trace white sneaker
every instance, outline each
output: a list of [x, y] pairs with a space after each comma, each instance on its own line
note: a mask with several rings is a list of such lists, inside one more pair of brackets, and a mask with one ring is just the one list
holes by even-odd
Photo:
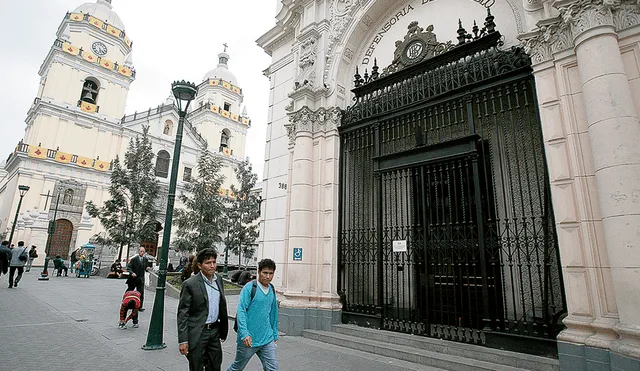
[[133, 328], [139, 328], [139, 324], [135, 323], [137, 324], [133, 324]]
[[118, 328], [122, 330], [124, 330], [128, 327], [125, 326], [127, 325], [123, 323], [119, 323]]

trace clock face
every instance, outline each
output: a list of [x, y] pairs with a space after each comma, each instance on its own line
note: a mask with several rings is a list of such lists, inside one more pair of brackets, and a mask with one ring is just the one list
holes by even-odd
[[96, 55], [103, 56], [107, 54], [107, 49], [106, 45], [99, 41], [97, 41], [92, 44], [92, 50]]

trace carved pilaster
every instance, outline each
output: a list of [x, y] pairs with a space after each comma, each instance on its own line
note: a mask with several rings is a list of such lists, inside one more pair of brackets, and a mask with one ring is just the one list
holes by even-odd
[[313, 88], [315, 85], [316, 75], [315, 68], [317, 57], [317, 46], [318, 40], [314, 37], [308, 37], [300, 43], [298, 67], [298, 73], [295, 80], [295, 88], [296, 90], [304, 86]]
[[558, 17], [540, 21], [532, 32], [520, 35], [519, 39], [521, 40], [526, 50], [531, 56], [533, 64], [538, 64], [552, 59], [554, 53], [573, 48], [575, 39], [586, 31], [598, 26], [612, 26], [618, 31], [640, 24], [640, 6], [636, 0], [565, 0], [556, 2], [554, 6], [560, 11]]
[[289, 124], [285, 125], [289, 139], [289, 144], [294, 145], [296, 137], [300, 132], [307, 132], [311, 134], [331, 132], [329, 131], [337, 130], [340, 124], [343, 111], [339, 107], [321, 108], [315, 111], [314, 111], [306, 106], [295, 112], [289, 114]]

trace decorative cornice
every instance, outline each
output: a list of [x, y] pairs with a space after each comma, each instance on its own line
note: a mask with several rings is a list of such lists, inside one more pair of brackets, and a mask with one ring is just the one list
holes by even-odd
[[610, 26], [619, 31], [640, 24], [640, 6], [637, 0], [561, 0], [554, 4], [559, 13], [557, 17], [540, 21], [532, 32], [520, 35], [519, 39], [521, 40], [526, 50], [531, 56], [533, 64], [538, 64], [552, 59], [554, 54], [574, 47], [576, 39], [585, 32], [599, 26]]
[[312, 134], [336, 131], [340, 124], [343, 111], [339, 107], [321, 108], [315, 111], [311, 110], [306, 105], [299, 110], [288, 114], [289, 118], [289, 123], [285, 125], [289, 139], [289, 145], [294, 145], [298, 133], [305, 132]]

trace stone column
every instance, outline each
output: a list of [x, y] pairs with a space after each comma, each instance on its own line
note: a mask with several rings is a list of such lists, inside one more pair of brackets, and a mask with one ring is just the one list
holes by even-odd
[[620, 321], [615, 328], [621, 340], [611, 345], [613, 350], [624, 355], [640, 358], [640, 295], [638, 291], [640, 275], [640, 147], [637, 142], [640, 137], [640, 126], [620, 51], [613, 14], [615, 9], [607, 5], [578, 2], [561, 9], [566, 19], [570, 20], [585, 106], [589, 137], [592, 148], [597, 191], [604, 228], [604, 233]]
[[[86, 214], [82, 214], [82, 221], [78, 224], [77, 231], [78, 229], [77, 237], [78, 245], [82, 245], [88, 243], [93, 234], [92, 235], [93, 224], [90, 215]], [[73, 251], [74, 247], [75, 246], [71, 246], [69, 251]]]
[[[291, 122], [289, 132], [294, 141], [294, 148], [292, 162], [290, 193], [289, 228], [289, 242], [285, 259], [287, 263], [285, 300], [280, 303], [282, 307], [301, 309], [288, 312], [287, 321], [289, 331], [296, 334], [304, 330], [304, 308], [307, 308], [311, 299], [309, 289], [310, 273], [315, 263], [312, 252], [315, 248], [313, 237], [313, 140], [312, 136], [313, 124], [313, 112], [305, 107], [289, 117]], [[302, 248], [302, 260], [293, 260], [294, 249]]]
[[[333, 222], [337, 214], [337, 205], [334, 205], [336, 187], [334, 175], [325, 173], [325, 162], [329, 160], [335, 161], [335, 137], [339, 115], [337, 109], [329, 110], [321, 109], [314, 111], [305, 106], [290, 116], [290, 123], [287, 128], [293, 146], [290, 187], [288, 243], [284, 281], [286, 286], [280, 312], [280, 323], [284, 331], [291, 335], [299, 335], [305, 328], [329, 330], [332, 324], [339, 320], [339, 298], [336, 293], [335, 276], [331, 270], [337, 248], [337, 233]], [[295, 249], [302, 249], [300, 255], [295, 255]]]

